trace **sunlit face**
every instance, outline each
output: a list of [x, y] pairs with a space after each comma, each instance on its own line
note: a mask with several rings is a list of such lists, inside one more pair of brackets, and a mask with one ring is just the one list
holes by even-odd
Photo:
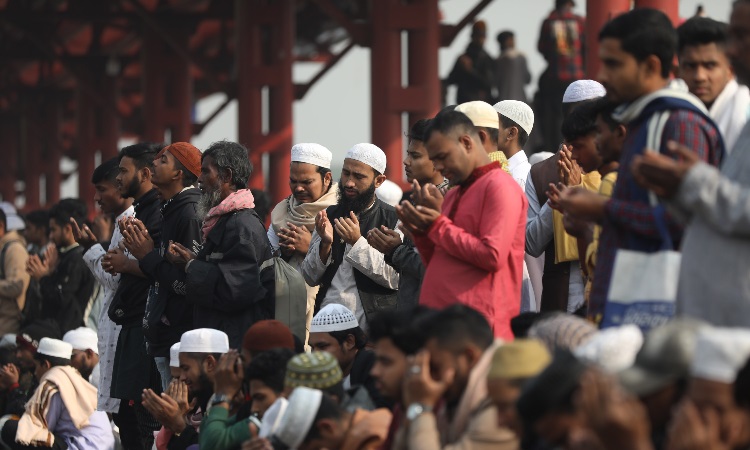
[[39, 227], [31, 223], [26, 223], [26, 226], [24, 230], [24, 235], [25, 239], [29, 242], [37, 245], [41, 245], [46, 242], [48, 234], [45, 227]]
[[406, 371], [406, 355], [394, 345], [393, 341], [389, 338], [384, 338], [375, 342], [375, 362], [369, 374], [376, 380], [376, 386], [379, 392], [385, 397], [391, 400], [400, 401], [402, 397], [402, 387], [403, 381]]
[[152, 182], [157, 188], [170, 186], [176, 183], [182, 183], [182, 182], [175, 164], [176, 159], [174, 157], [169, 151], [165, 151], [164, 153], [156, 157], [153, 162], [154, 166], [154, 172], [152, 176]]
[[509, 428], [515, 431], [519, 436], [521, 433], [521, 424], [516, 412], [516, 404], [521, 392], [521, 388], [517, 385], [507, 380], [497, 379], [487, 380], [488, 394], [493, 403], [496, 407], [498, 416], [498, 427], [503, 428]]
[[605, 38], [600, 41], [599, 54], [601, 64], [597, 79], [606, 89], [608, 98], [618, 104], [630, 102], [642, 96], [645, 91], [642, 85], [644, 66], [631, 54], [622, 50], [619, 39]]
[[374, 185], [375, 189], [379, 187], [386, 178], [382, 175], [377, 177], [372, 167], [362, 162], [348, 158], [346, 158], [341, 173], [340, 184], [340, 188], [347, 199], [352, 200], [368, 190]]
[[216, 165], [212, 156], [205, 156], [202, 161], [201, 168], [201, 172], [198, 178], [199, 187], [204, 194], [214, 192], [220, 190], [221, 186], [221, 179]]
[[116, 178], [116, 184], [121, 196], [124, 198], [135, 198], [138, 193], [142, 179], [133, 159], [127, 156], [123, 156], [120, 160], [119, 165], [119, 173]]
[[42, 376], [48, 371], [49, 371], [50, 367], [48, 362], [42, 362], [36, 359], [34, 359], [34, 376], [37, 381], [41, 380]]
[[449, 181], [451, 185], [459, 185], [468, 178], [471, 173], [472, 169], [469, 156], [467, 152], [467, 142], [471, 142], [471, 145], [482, 147], [480, 143], [467, 135], [460, 135], [455, 132], [444, 134], [438, 131], [433, 131], [426, 145], [427, 151], [430, 159], [434, 165], [435, 170], [439, 171]]
[[339, 363], [342, 370], [350, 365], [356, 355], [356, 351], [353, 344], [353, 336], [351, 336], [341, 344], [332, 336], [328, 333], [324, 332], [316, 332], [309, 335], [308, 343], [313, 351], [320, 351], [330, 353]]
[[578, 162], [578, 163], [586, 174], [597, 170], [602, 165], [602, 160], [597, 151], [596, 144], [596, 132], [592, 132], [566, 142], [571, 148], [572, 159]]
[[118, 187], [114, 183], [107, 181], [102, 181], [95, 184], [95, 189], [94, 200], [104, 214], [115, 214], [121, 212], [124, 208], [125, 203], [123, 198], [120, 194]]
[[435, 175], [435, 169], [434, 164], [430, 160], [424, 142], [412, 138], [408, 146], [406, 157], [404, 161], [404, 166], [407, 180], [410, 184], [415, 179], [422, 185], [431, 182]]
[[729, 22], [729, 36], [727, 48], [727, 54], [739, 82], [745, 85], [750, 84], [750, 3], [741, 2], [735, 2]]
[[733, 77], [732, 69], [724, 48], [714, 43], [684, 47], [679, 56], [679, 75], [686, 83], [691, 93], [700, 99], [709, 108], [728, 83]]
[[249, 389], [252, 402], [251, 409], [251, 414], [257, 414], [259, 418], [262, 418], [265, 413], [276, 400], [280, 397], [280, 393], [276, 392], [260, 380], [252, 379], [249, 382]]
[[194, 398], [211, 391], [212, 387], [208, 375], [207, 371], [210, 370], [215, 362], [213, 356], [207, 356], [202, 361], [191, 357], [183, 353], [179, 353], [180, 371], [180, 381], [184, 382], [188, 388], [190, 399]]
[[290, 166], [290, 179], [289, 183], [292, 194], [297, 201], [301, 203], [311, 203], [316, 201], [325, 194], [331, 183], [331, 173], [329, 172], [324, 176], [318, 172], [318, 166], [311, 164], [300, 162], [292, 162]]

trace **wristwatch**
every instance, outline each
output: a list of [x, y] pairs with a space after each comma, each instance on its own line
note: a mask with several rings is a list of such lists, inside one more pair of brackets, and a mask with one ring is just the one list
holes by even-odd
[[429, 406], [419, 403], [413, 403], [408, 406], [406, 412], [406, 416], [407, 420], [412, 421], [416, 420], [419, 416], [423, 414], [432, 412], [433, 408]]
[[212, 406], [215, 406], [219, 404], [224, 403], [230, 404], [232, 399], [231, 396], [224, 394], [218, 394], [220, 395], [215, 395], [211, 403]]

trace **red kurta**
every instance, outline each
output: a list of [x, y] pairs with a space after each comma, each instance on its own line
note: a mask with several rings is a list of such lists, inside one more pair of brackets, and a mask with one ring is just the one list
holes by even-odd
[[494, 330], [495, 336], [507, 340], [513, 340], [513, 335], [510, 326], [510, 319], [519, 314], [525, 239], [525, 230], [528, 203], [524, 194], [511, 176], [501, 170], [497, 162], [477, 169], [461, 186], [448, 192], [442, 207], [443, 213], [433, 224], [427, 234], [415, 237], [417, 247], [426, 267], [420, 298], [420, 304], [435, 308], [443, 308], [458, 302], [476, 309], [484, 315]]

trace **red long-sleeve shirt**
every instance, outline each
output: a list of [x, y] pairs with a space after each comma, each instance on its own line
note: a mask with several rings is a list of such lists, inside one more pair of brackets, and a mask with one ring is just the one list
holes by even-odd
[[497, 337], [508, 340], [514, 339], [510, 327], [510, 319], [519, 313], [524, 252], [527, 203], [526, 197], [512, 177], [502, 171], [496, 162], [475, 170], [465, 183], [447, 193], [443, 205], [443, 214], [434, 223], [426, 234], [415, 237], [417, 247], [426, 267], [420, 298], [420, 304], [435, 308], [443, 308], [456, 303], [461, 303], [476, 309], [486, 316]]

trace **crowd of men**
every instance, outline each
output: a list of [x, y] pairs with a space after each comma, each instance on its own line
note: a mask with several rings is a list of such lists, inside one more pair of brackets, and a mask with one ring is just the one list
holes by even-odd
[[[290, 196], [263, 215], [247, 185], [253, 169], [245, 146], [219, 140], [202, 151], [189, 143], [140, 143], [123, 148], [117, 158], [104, 162], [90, 175], [103, 216], [91, 222], [83, 202], [66, 198], [48, 210], [20, 216], [10, 204], [0, 204], [0, 442], [5, 448], [108, 449], [520, 449], [740, 449], [750, 447], [750, 259], [748, 194], [750, 77], [750, 0], [737, 0], [729, 23], [694, 17], [675, 30], [664, 13], [640, 8], [613, 18], [599, 33], [601, 68], [597, 81], [579, 79], [568, 85], [562, 98], [562, 142], [555, 154], [528, 156], [524, 149], [534, 128], [534, 110], [521, 100], [467, 101], [412, 124], [405, 161], [388, 161], [382, 149], [367, 142], [349, 148], [340, 174], [331, 173], [332, 151], [314, 142], [291, 147]], [[384, 188], [388, 164], [403, 164], [412, 191], [394, 201]], [[680, 60], [675, 79], [671, 61]]]

